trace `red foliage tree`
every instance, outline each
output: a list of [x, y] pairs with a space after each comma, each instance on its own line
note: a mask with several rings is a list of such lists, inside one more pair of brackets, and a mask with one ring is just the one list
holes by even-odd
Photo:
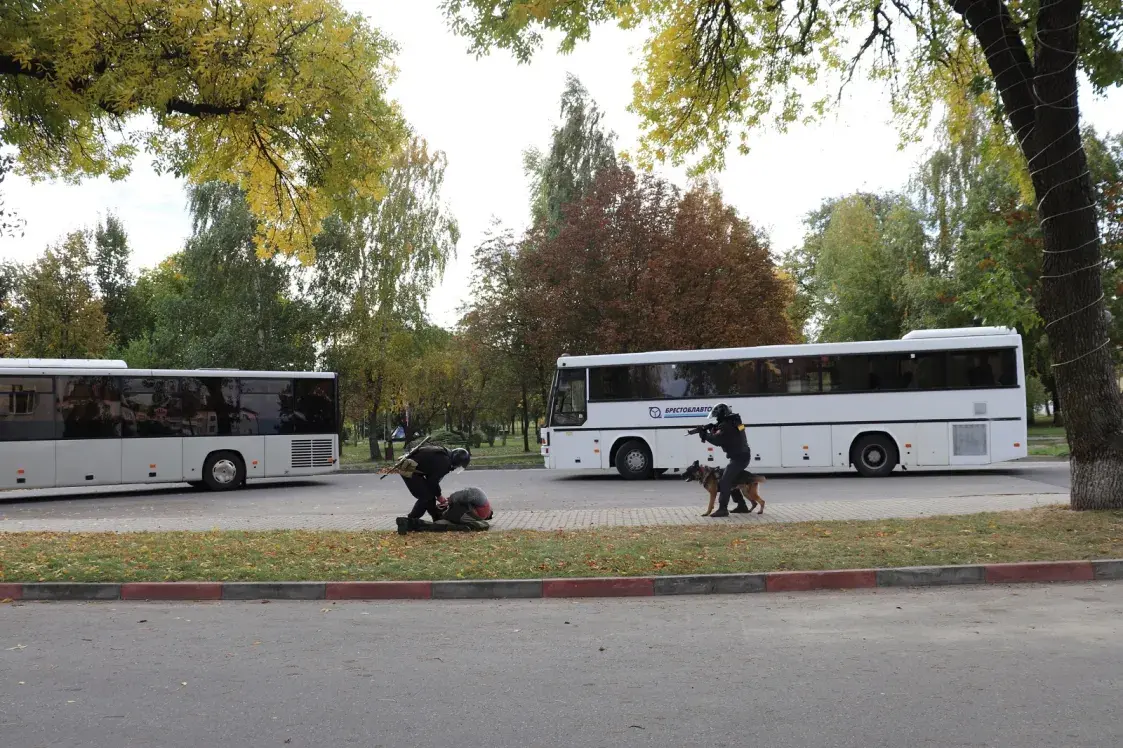
[[792, 293], [791, 285], [779, 277], [763, 236], [722, 201], [720, 194], [704, 185], [682, 195], [670, 184], [650, 175], [638, 176], [627, 167], [603, 170], [586, 197], [568, 206], [562, 227], [552, 239], [541, 229], [532, 231], [521, 254], [522, 272], [542, 323], [537, 344], [558, 353], [578, 354], [743, 346], [791, 342], [797, 337], [785, 312]]

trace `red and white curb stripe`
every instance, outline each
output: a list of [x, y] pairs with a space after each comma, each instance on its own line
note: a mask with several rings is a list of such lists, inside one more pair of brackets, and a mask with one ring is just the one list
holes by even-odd
[[0, 600], [77, 601], [112, 600], [143, 601], [293, 600], [417, 600], [642, 597], [702, 594], [729, 594], [959, 585], [1123, 580], [1123, 559], [899, 568], [640, 577], [527, 579], [519, 580], [302, 582], [150, 582], [128, 583], [0, 583]]

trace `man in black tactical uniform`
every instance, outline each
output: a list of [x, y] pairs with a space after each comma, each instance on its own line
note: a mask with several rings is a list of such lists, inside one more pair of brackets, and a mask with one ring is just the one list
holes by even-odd
[[[739, 415], [733, 412], [727, 404], [719, 403], [711, 409], [710, 418], [717, 421], [700, 432], [700, 437], [703, 441], [722, 448], [729, 460], [719, 484], [719, 507], [709, 516], [714, 517], [729, 517], [728, 503], [736, 480], [749, 465], [751, 460], [751, 451], [748, 444], [744, 426]], [[733, 513], [751, 513], [743, 497], [738, 495]]]
[[398, 518], [399, 531], [404, 526], [410, 530], [427, 511], [434, 521], [441, 519], [446, 502], [442, 498], [440, 481], [451, 472], [460, 472], [470, 464], [470, 454], [466, 449], [460, 448], [448, 449], [439, 445], [427, 444], [416, 449], [410, 455], [410, 460], [415, 466], [410, 465], [409, 475], [402, 474], [404, 482], [416, 501], [407, 517]]

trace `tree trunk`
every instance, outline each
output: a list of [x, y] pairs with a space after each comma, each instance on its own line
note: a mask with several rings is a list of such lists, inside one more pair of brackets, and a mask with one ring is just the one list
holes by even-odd
[[370, 461], [382, 461], [377, 435], [378, 431], [378, 413], [376, 409], [370, 411], [368, 418], [368, 429], [369, 433], [368, 438]]
[[1054, 381], [1054, 386], [1051, 392], [1053, 407], [1053, 411], [1052, 413], [1054, 426], [1059, 426], [1063, 427], [1065, 425], [1062, 410], [1062, 403]]
[[529, 441], [529, 419], [528, 388], [525, 379], [520, 382], [522, 401], [522, 416], [523, 438], [524, 452], [530, 452]]
[[370, 427], [370, 432], [368, 440], [370, 457], [371, 461], [379, 461], [383, 458], [380, 453], [377, 435], [378, 427], [377, 414], [381, 404], [381, 398], [384, 380], [381, 370], [377, 376], [372, 376], [373, 372], [367, 371], [367, 381], [372, 384], [370, 407], [371, 411], [369, 423]]
[[1072, 480], [1071, 505], [1074, 509], [1123, 508], [1123, 412], [1114, 375], [1101, 275], [1102, 262], [1094, 192], [1081, 139], [1077, 94], [1078, 29], [1081, 16], [1081, 0], [1056, 0], [1042, 6], [1038, 16], [1038, 39], [1034, 89], [1039, 100], [1035, 109], [1034, 139], [1038, 149], [1029, 163], [1039, 207], [1045, 246], [1042, 267], [1042, 291], [1038, 305], [1050, 342], [1058, 392], [1064, 403], [1066, 433], [1070, 447]]
[[1093, 189], [1080, 134], [1077, 81], [1078, 37], [1083, 0], [1055, 0], [1040, 5], [1036, 21], [1035, 60], [1031, 61], [1018, 29], [1005, 4], [991, 0], [950, 0], [953, 8], [964, 17], [984, 53], [1013, 132], [1026, 159], [1036, 195], [1045, 245], [1037, 304], [1051, 348], [1052, 370], [1065, 411], [1072, 472], [1071, 505], [1074, 509], [1123, 508], [1123, 408], [1115, 385], [1101, 283], [1101, 256]]

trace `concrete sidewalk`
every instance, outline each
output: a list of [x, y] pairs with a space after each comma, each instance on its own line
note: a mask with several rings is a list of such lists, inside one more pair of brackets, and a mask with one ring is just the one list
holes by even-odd
[[[728, 518], [712, 519], [701, 517], [703, 507], [654, 507], [646, 508], [526, 511], [504, 511], [498, 504], [492, 530], [574, 530], [611, 526], [719, 525], [844, 520], [869, 520], [969, 514], [983, 512], [1025, 509], [1065, 502], [1066, 495], [1045, 493], [955, 497], [949, 498], [844, 500], [809, 502], [785, 505], [778, 501], [769, 503], [764, 515], [733, 515]], [[248, 518], [200, 514], [169, 518], [108, 517], [93, 519], [60, 519], [0, 520], [0, 532], [42, 531], [61, 532], [108, 532], [308, 529], [313, 530], [394, 530], [394, 514], [282, 514]]]

